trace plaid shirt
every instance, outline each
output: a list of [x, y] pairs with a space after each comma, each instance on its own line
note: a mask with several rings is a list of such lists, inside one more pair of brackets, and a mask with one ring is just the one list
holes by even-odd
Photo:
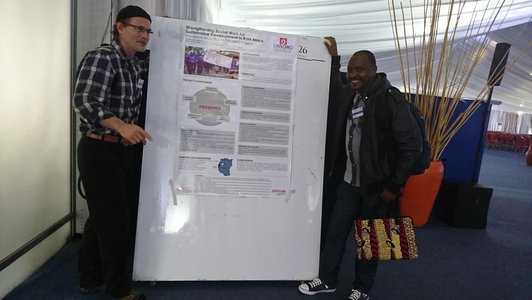
[[146, 71], [145, 64], [136, 57], [129, 59], [114, 41], [111, 45], [103, 45], [95, 50], [88, 52], [82, 60], [77, 70], [77, 78], [74, 93], [74, 109], [80, 116], [80, 132], [90, 131], [100, 134], [110, 134], [119, 135], [114, 131], [101, 125], [99, 121], [115, 116], [129, 124], [136, 124], [139, 116], [143, 82], [141, 76]]

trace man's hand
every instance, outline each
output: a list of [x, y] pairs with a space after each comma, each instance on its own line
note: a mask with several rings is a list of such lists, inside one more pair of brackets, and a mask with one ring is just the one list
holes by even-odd
[[137, 144], [143, 142], [141, 143], [146, 144], [146, 140], [152, 141], [153, 139], [150, 134], [137, 125], [129, 124], [125, 123], [118, 131], [122, 137], [123, 141], [124, 139], [124, 144], [129, 145]]
[[331, 56], [338, 56], [337, 46], [336, 41], [334, 37], [324, 37], [324, 44], [326, 47], [328, 51]]
[[389, 191], [388, 189], [384, 188], [380, 195], [382, 200], [389, 201], [394, 201], [397, 197], [397, 195]]
[[121, 136], [123, 140], [125, 145], [131, 145], [141, 143], [146, 144], [146, 140], [152, 141], [153, 139], [151, 135], [140, 127], [136, 125], [123, 122], [122, 120], [116, 117], [110, 117], [112, 118], [105, 119], [99, 122], [103, 126], [112, 129], [118, 132]]

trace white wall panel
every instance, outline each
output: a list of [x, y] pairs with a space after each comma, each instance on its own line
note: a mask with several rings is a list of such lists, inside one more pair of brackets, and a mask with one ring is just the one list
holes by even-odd
[[[14, 1], [2, 0], [0, 4], [0, 28], [2, 28], [2, 40], [0, 50], [0, 89], [1, 93], [0, 130], [0, 258], [4, 258], [69, 213], [70, 203], [70, 66], [70, 0], [22, 1]], [[63, 230], [53, 243], [47, 243], [46, 247], [35, 248], [12, 267], [4, 270], [0, 273], [0, 298], [63, 246], [68, 233]], [[30, 255], [34, 259], [24, 259]]]

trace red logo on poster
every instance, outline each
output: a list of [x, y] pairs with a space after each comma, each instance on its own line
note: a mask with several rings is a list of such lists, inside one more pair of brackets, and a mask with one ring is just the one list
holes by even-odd
[[286, 38], [282, 38], [282, 36], [279, 40], [279, 44], [282, 45], [287, 45], [288, 41], [288, 39]]

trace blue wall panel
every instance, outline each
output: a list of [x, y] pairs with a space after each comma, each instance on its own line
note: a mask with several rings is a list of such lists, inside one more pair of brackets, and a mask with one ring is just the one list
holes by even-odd
[[[483, 103], [452, 139], [447, 147], [444, 151], [441, 157], [445, 167], [444, 176], [445, 181], [453, 182], [474, 183], [478, 182], [478, 176], [480, 169], [480, 160], [478, 155], [482, 155], [484, 144], [484, 137], [485, 128], [484, 123], [488, 120], [484, 116], [488, 111], [489, 104]], [[464, 110], [472, 102], [467, 100], [460, 103], [456, 110], [456, 114]]]

